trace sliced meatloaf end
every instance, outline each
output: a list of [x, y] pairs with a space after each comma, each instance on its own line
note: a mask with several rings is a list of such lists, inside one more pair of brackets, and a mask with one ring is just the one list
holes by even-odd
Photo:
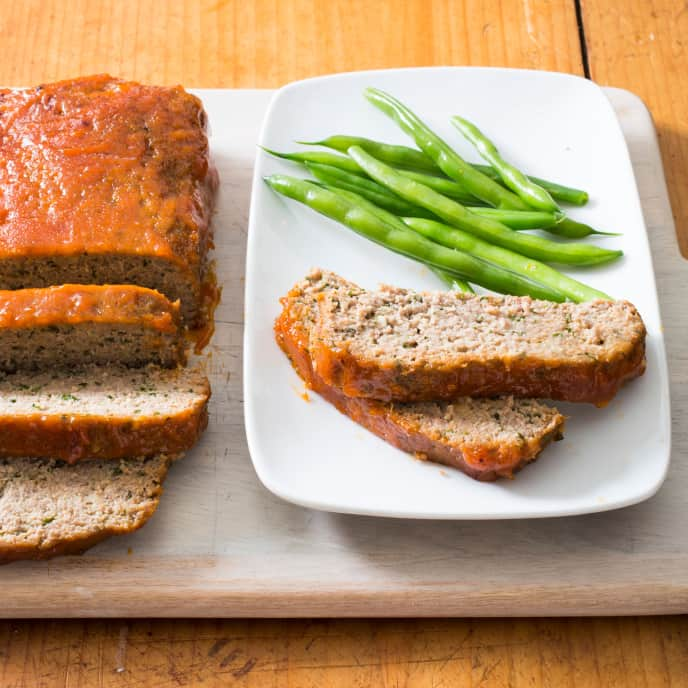
[[326, 383], [342, 389], [347, 395], [374, 398], [384, 401], [426, 401], [467, 396], [490, 397], [504, 395], [606, 404], [625, 382], [642, 374], [645, 369], [645, 327], [638, 312], [629, 302], [597, 300], [584, 303], [556, 303], [515, 296], [481, 296], [447, 292], [421, 293], [389, 287], [353, 296], [343, 293], [323, 293], [319, 300], [320, 314], [311, 352], [316, 370]]
[[88, 459], [118, 459], [133, 456], [150, 456], [158, 454], [173, 454], [189, 450], [197, 442], [208, 423], [209, 382], [200, 370], [192, 368], [164, 369], [153, 366], [131, 369], [119, 366], [87, 366], [70, 372], [19, 373], [0, 375], [0, 457], [28, 456], [58, 459], [71, 463]]
[[340, 412], [398, 448], [418, 457], [457, 468], [476, 480], [491, 481], [501, 477], [510, 477], [526, 464], [534, 460], [549, 442], [563, 437], [564, 418], [557, 410], [534, 400], [513, 398], [481, 399], [460, 398], [453, 402], [387, 403], [370, 399], [350, 397], [337, 388], [325, 383], [313, 368], [310, 353], [310, 340], [318, 318], [317, 300], [327, 294], [362, 294], [363, 290], [332, 273], [315, 271], [296, 286], [282, 300], [283, 309], [275, 324], [276, 340], [307, 385], [336, 407]]
[[185, 343], [181, 323], [179, 302], [172, 303], [159, 292], [133, 285], [71, 285], [0, 292], [0, 371], [53, 369], [57, 366], [68, 367], [90, 363], [120, 363], [135, 367], [152, 363], [172, 368], [185, 362]]
[[23, 559], [45, 559], [64, 554], [80, 554], [109, 536], [131, 533], [145, 524], [157, 509], [162, 491], [162, 485], [174, 456], [159, 455], [147, 458], [131, 458], [118, 461], [94, 461], [72, 466], [59, 460], [32, 458], [0, 459], [0, 564]]
[[218, 180], [216, 171], [210, 163], [205, 114], [200, 100], [180, 87], [157, 87], [97, 75], [42, 85], [35, 88], [0, 90], [0, 197], [0, 289], [17, 289], [67, 283], [135, 284], [159, 290], [172, 300], [180, 299], [183, 318], [190, 325], [202, 325], [207, 317], [207, 254], [212, 242], [210, 222]]

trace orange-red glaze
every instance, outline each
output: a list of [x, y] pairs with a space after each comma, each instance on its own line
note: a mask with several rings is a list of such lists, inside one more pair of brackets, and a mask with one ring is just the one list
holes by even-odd
[[214, 262], [208, 266], [208, 268], [201, 289], [201, 297], [200, 320], [203, 324], [199, 327], [189, 331], [190, 338], [194, 345], [194, 353], [197, 355], [201, 354], [203, 350], [209, 343], [215, 331], [214, 313], [221, 300], [222, 292], [222, 287], [218, 286]]
[[49, 84], [26, 90], [0, 90], [0, 258], [31, 256], [78, 255], [82, 253], [105, 253], [134, 254], [168, 259], [192, 275], [199, 289], [206, 252], [212, 240], [209, 229], [213, 195], [217, 185], [217, 174], [209, 163], [206, 117], [200, 101], [180, 87], [169, 88], [143, 85], [98, 75]]
[[457, 448], [429, 439], [421, 430], [395, 411], [394, 405], [370, 399], [347, 396], [339, 389], [325, 383], [313, 367], [309, 346], [309, 335], [303, 324], [304, 314], [289, 309], [289, 294], [282, 302], [284, 307], [274, 326], [276, 341], [289, 358], [296, 371], [304, 380], [308, 386], [332, 404], [342, 413], [399, 449], [423, 458], [458, 469], [478, 481], [493, 481], [501, 477], [509, 478], [526, 464], [534, 460], [542, 449], [553, 440], [560, 438], [563, 431], [563, 422], [548, 435], [537, 441], [510, 447], [487, 441], [481, 444], [466, 448], [463, 452]]
[[515, 357], [509, 360], [478, 360], [459, 366], [434, 367], [420, 366], [414, 370], [402, 370], [395, 366], [383, 367], [375, 363], [367, 365], [348, 352], [345, 347], [333, 349], [321, 341], [311, 353], [316, 370], [326, 384], [340, 388], [348, 396], [371, 398], [383, 401], [416, 401], [449, 400], [464, 396], [492, 397], [506, 394], [524, 398], [539, 398], [604, 405], [612, 399], [624, 383], [643, 374], [646, 366], [645, 353], [645, 333], [635, 341], [629, 342], [624, 350], [617, 351], [606, 360], [588, 358], [572, 363], [562, 361], [555, 363], [539, 361], [531, 357]]
[[0, 291], [0, 329], [17, 329], [46, 327], [52, 325], [77, 325], [87, 323], [106, 323], [126, 325], [138, 325], [165, 333], [176, 334], [180, 328], [180, 302], [173, 303], [160, 293], [150, 289], [129, 285], [62, 285], [54, 287]]
[[207, 402], [171, 418], [151, 417], [139, 419], [123, 418], [105, 419], [93, 416], [53, 416], [37, 413], [34, 417], [0, 416], [0, 457], [29, 456], [60, 459], [72, 464], [85, 459], [115, 459], [131, 457], [145, 457], [161, 454], [174, 454], [186, 451], [192, 448], [208, 424]]

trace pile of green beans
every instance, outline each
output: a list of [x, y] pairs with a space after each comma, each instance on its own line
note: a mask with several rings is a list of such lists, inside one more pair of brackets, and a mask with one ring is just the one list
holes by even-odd
[[[306, 162], [305, 166], [317, 181], [354, 192], [382, 208], [399, 216], [410, 216], [437, 219], [437, 215], [418, 204], [410, 202], [392, 192], [385, 186], [374, 181], [369, 177], [359, 176], [333, 166], [310, 162]], [[484, 207], [470, 207], [471, 212], [481, 216], [492, 218], [513, 229], [520, 230], [546, 228], [556, 225], [561, 219], [561, 215], [539, 211], [522, 211], [502, 210]], [[422, 175], [415, 175], [409, 179], [423, 183], [428, 180]], [[406, 173], [398, 172], [407, 178]]]
[[611, 297], [556, 270], [549, 265], [594, 266], [617, 260], [624, 253], [589, 244], [553, 241], [521, 230], [541, 229], [565, 238], [581, 238], [599, 232], [566, 216], [556, 202], [584, 205], [588, 199], [587, 192], [526, 175], [502, 157], [494, 143], [471, 122], [455, 115], [451, 121], [489, 165], [469, 164], [397, 99], [377, 89], [365, 90], [366, 99], [394, 120], [413, 139], [420, 150], [359, 137], [338, 135], [303, 144], [325, 146], [329, 151], [309, 150], [285, 153], [263, 148], [267, 153], [304, 166], [316, 180], [310, 181], [286, 175], [267, 176], [266, 181], [276, 192], [300, 202], [386, 248], [427, 265], [449, 288], [472, 293], [470, 282], [498, 292], [557, 301], [571, 300], [577, 302]]
[[532, 296], [536, 298], [560, 302], [567, 298], [559, 291], [518, 274], [486, 262], [467, 253], [445, 247], [422, 236], [411, 230], [405, 231], [380, 219], [378, 215], [372, 213], [361, 204], [350, 201], [343, 196], [308, 181], [285, 175], [271, 175], [264, 180], [278, 193], [303, 203], [312, 209], [343, 224], [369, 239], [395, 252], [457, 276], [469, 282], [479, 284], [499, 293]]
[[[359, 146], [375, 157], [397, 168], [424, 172], [436, 175], [443, 173], [430, 158], [420, 151], [406, 146], [389, 144], [363, 137], [340, 135], [335, 135], [319, 141], [311, 142], [298, 142], [307, 145], [316, 145], [329, 148], [344, 153], [353, 145]], [[531, 181], [546, 189], [555, 200], [577, 206], [583, 206], [588, 202], [589, 196], [586, 191], [529, 175]], [[499, 183], [500, 179], [498, 172], [488, 165], [470, 163], [472, 167]]]
[[[405, 176], [425, 184], [435, 190], [468, 206], [479, 206], [484, 202], [469, 193], [459, 184], [443, 175], [442, 171], [435, 167], [435, 174], [417, 169], [390, 163], [399, 172]], [[267, 149], [263, 149], [274, 156], [304, 164], [310, 162], [329, 165], [360, 176], [366, 175], [348, 156], [334, 154], [324, 151], [303, 151], [288, 153], [282, 153]], [[358, 137], [337, 136], [318, 142], [328, 146], [333, 139], [337, 146], [341, 145], [342, 140], [361, 142], [364, 150], [383, 162], [391, 160], [403, 160], [399, 150], [407, 151], [411, 154], [419, 154], [429, 161], [421, 152], [401, 146], [394, 146]], [[587, 225], [574, 221], [566, 216], [556, 223], [545, 226], [537, 225], [527, 229], [544, 229], [548, 232], [561, 237], [576, 239], [593, 234], [610, 235], [614, 234], [598, 231]], [[587, 203], [587, 192], [561, 186], [551, 182], [545, 182], [554, 197], [560, 198], [564, 196], [582, 194]], [[471, 166], [491, 177], [497, 174], [492, 168], [478, 165]], [[416, 159], [410, 154], [408, 166]], [[564, 191], [558, 194], [553, 191], [555, 187]], [[543, 181], [530, 176], [533, 181]], [[525, 227], [518, 226], [513, 228], [521, 229]]]
[[[553, 288], [572, 300], [581, 301], [599, 298], [608, 299], [607, 294], [591, 288], [557, 271], [542, 263], [526, 258], [519, 254], [485, 242], [467, 233], [432, 220], [417, 218], [400, 218], [393, 214], [376, 206], [357, 194], [349, 191], [343, 191], [335, 187], [326, 188], [375, 215], [382, 221], [403, 231], [409, 227], [421, 235], [437, 243], [469, 254], [510, 271], [528, 275], [530, 279]], [[456, 278], [450, 273], [434, 268], [434, 272], [450, 286]], [[464, 292], [463, 284], [457, 287]]]
[[[374, 214], [381, 220], [402, 230], [409, 227], [421, 235], [444, 246], [465, 252], [492, 264], [510, 271], [528, 275], [530, 279], [553, 288], [571, 300], [579, 302], [598, 298], [609, 299], [607, 295], [575, 280], [542, 263], [526, 258], [519, 254], [485, 242], [468, 233], [432, 220], [421, 219], [417, 217], [400, 219], [393, 214], [381, 209], [357, 194], [334, 187], [326, 187], [331, 191], [340, 195]], [[434, 270], [450, 286], [454, 278], [449, 272]]]
[[473, 234], [487, 241], [540, 261], [579, 266], [587, 266], [607, 263], [621, 256], [623, 252], [600, 248], [594, 245], [573, 243], [562, 244], [537, 236], [514, 232], [504, 225], [491, 218], [476, 215], [455, 201], [439, 194], [433, 190], [398, 173], [394, 169], [374, 158], [358, 147], [354, 146], [347, 152], [374, 180], [387, 187], [403, 198], [430, 211], [450, 224]]
[[[401, 215], [414, 215], [420, 217], [435, 217], [426, 210], [415, 205], [415, 212], [398, 196], [392, 193], [385, 187], [372, 181], [351, 157], [320, 151], [306, 151], [283, 153], [264, 148], [263, 150], [276, 157], [304, 165], [319, 180], [325, 183], [331, 183], [356, 192], [383, 208]], [[399, 174], [421, 183], [444, 195], [461, 203], [477, 214], [495, 219], [512, 229], [521, 230], [542, 229], [552, 234], [565, 236], [569, 238], [580, 238], [596, 232], [592, 228], [581, 223], [577, 223], [568, 218], [564, 219], [560, 213], [545, 213], [541, 211], [523, 210], [503, 210], [480, 206], [480, 201], [466, 192], [456, 183], [449, 179], [421, 172], [397, 168]], [[562, 231], [560, 226], [564, 220], [567, 224], [567, 231]]]
[[[520, 197], [465, 161], [443, 140], [433, 132], [410, 110], [399, 101], [383, 91], [370, 88], [364, 92], [369, 101], [390, 117], [409, 135], [413, 138], [419, 147], [447, 176], [461, 184], [468, 192], [495, 208], [515, 210], [528, 210], [529, 206]], [[581, 223], [570, 224], [565, 217], [555, 227], [561, 235], [570, 238], [580, 238], [581, 234], [577, 233]], [[491, 146], [496, 151], [495, 147], [481, 135], [485, 142], [485, 151]], [[503, 180], [504, 170], [494, 168]], [[521, 175], [529, 186], [535, 186], [533, 182]], [[523, 188], [523, 196], [528, 195], [528, 191]], [[517, 182], [516, 178], [512, 176], [510, 181]]]

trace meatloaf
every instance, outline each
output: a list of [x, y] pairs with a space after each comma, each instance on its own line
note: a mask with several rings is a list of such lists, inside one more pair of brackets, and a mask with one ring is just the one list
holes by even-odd
[[207, 425], [210, 390], [207, 378], [196, 368], [164, 369], [153, 366], [133, 369], [117, 366], [87, 366], [78, 370], [0, 375], [0, 457], [28, 456], [58, 459], [71, 463], [87, 459], [112, 459], [184, 452], [194, 445]]
[[56, 287], [0, 291], [0, 371], [47, 369], [85, 364], [118, 362], [133, 366], [155, 363], [169, 368], [185, 361], [185, 348], [178, 303], [172, 303], [163, 295], [150, 289], [128, 285], [63, 285]]
[[556, 410], [537, 401], [510, 397], [494, 399], [458, 399], [453, 402], [387, 403], [370, 399], [350, 397], [337, 388], [325, 383], [313, 368], [310, 355], [311, 339], [318, 317], [317, 300], [327, 294], [347, 295], [352, 298], [364, 294], [363, 290], [332, 273], [316, 271], [296, 285], [282, 301], [283, 309], [275, 324], [276, 340], [306, 384], [350, 418], [393, 445], [420, 458], [458, 468], [476, 480], [489, 481], [502, 477], [510, 477], [525, 464], [534, 460], [550, 441], [561, 438], [565, 420]]
[[328, 385], [338, 387], [348, 396], [372, 398], [384, 401], [425, 401], [469, 396], [486, 397], [505, 395], [606, 404], [625, 382], [642, 374], [645, 369], [645, 326], [636, 309], [626, 301], [597, 300], [579, 304], [550, 302], [515, 296], [482, 296], [450, 292], [420, 293], [386, 286], [378, 291], [352, 296], [345, 292], [324, 293], [319, 301], [320, 311], [312, 354], [316, 371]]
[[115, 461], [94, 461], [72, 466], [58, 460], [30, 458], [0, 459], [0, 564], [23, 559], [45, 559], [59, 555], [81, 553], [109, 536], [131, 533], [144, 525], [157, 509], [162, 491], [162, 485], [174, 456], [161, 455], [145, 459], [132, 458]]
[[209, 161], [206, 116], [200, 101], [181, 87], [169, 88], [143, 85], [99, 74], [20, 90], [0, 90], [0, 244], [0, 289], [15, 289], [69, 283], [136, 284], [161, 291], [173, 301], [180, 299], [184, 319], [195, 326], [205, 320], [204, 305], [213, 290], [207, 279], [207, 252], [211, 243], [210, 220], [218, 176]]

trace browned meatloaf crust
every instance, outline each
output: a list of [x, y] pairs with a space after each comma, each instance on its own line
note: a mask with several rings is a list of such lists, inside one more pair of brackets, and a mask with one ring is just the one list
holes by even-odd
[[178, 303], [172, 303], [163, 295], [150, 289], [128, 285], [63, 285], [55, 287], [0, 291], [0, 371], [62, 368], [91, 363], [120, 363], [137, 366], [153, 363], [172, 368], [185, 361], [185, 346]]
[[180, 87], [147, 86], [99, 74], [20, 90], [0, 90], [0, 246], [0, 290], [68, 283], [129, 283], [157, 289], [173, 300], [181, 300], [183, 319], [194, 325], [202, 324], [214, 295], [206, 276], [207, 251], [212, 242], [210, 220], [218, 173], [210, 166], [205, 113], [199, 100]]
[[448, 292], [421, 293], [387, 287], [355, 297], [344, 293], [324, 293], [319, 301], [320, 315], [311, 353], [315, 368], [326, 384], [342, 389], [349, 396], [401, 401], [422, 401], [472, 396], [489, 397], [508, 394], [518, 396], [606, 404], [625, 382], [642, 374], [645, 369], [645, 327], [636, 309], [629, 302], [598, 300], [579, 304], [550, 302], [512, 296], [479, 296]]
[[402, 404], [381, 402], [369, 399], [348, 397], [338, 389], [326, 384], [313, 369], [309, 350], [311, 333], [317, 318], [317, 296], [327, 293], [361, 294], [363, 290], [332, 273], [315, 271], [291, 290], [282, 300], [283, 309], [275, 324], [276, 340], [307, 385], [331, 403], [341, 412], [398, 448], [422, 458], [460, 469], [472, 478], [483, 481], [491, 481], [501, 477], [510, 477], [524, 465], [534, 460], [550, 441], [561, 438], [565, 420], [556, 410], [533, 400], [508, 398], [490, 399], [458, 399], [454, 403], [434, 402]]

